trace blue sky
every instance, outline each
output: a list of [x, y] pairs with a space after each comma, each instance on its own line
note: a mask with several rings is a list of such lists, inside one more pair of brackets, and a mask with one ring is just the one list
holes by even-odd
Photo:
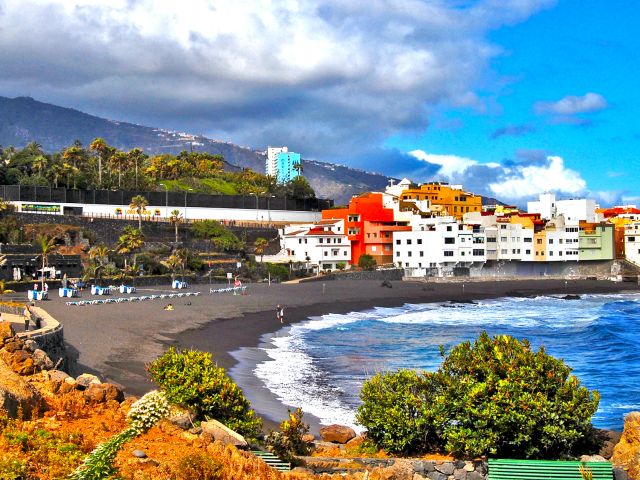
[[0, 96], [26, 95], [108, 118], [198, 134], [259, 149], [272, 145], [287, 145], [307, 158], [328, 161], [421, 181], [439, 180], [463, 184], [467, 189], [520, 205], [543, 191], [552, 190], [565, 197], [592, 196], [603, 204], [640, 203], [639, 164], [636, 160], [640, 138], [636, 114], [640, 101], [637, 87], [640, 16], [635, 2], [580, 0], [273, 0], [155, 2], [151, 0], [2, 0], [0, 8]]

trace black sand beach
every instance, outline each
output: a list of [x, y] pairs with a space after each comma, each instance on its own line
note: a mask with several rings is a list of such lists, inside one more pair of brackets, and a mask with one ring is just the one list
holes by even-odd
[[[639, 290], [637, 284], [587, 280], [534, 280], [442, 283], [392, 282], [393, 288], [382, 287], [379, 281], [347, 281], [310, 282], [298, 284], [248, 284], [248, 295], [209, 294], [209, 285], [196, 285], [188, 291], [201, 291], [201, 296], [176, 299], [77, 307], [66, 305], [64, 299], [56, 297], [42, 305], [63, 324], [68, 350], [76, 362], [72, 373], [93, 372], [105, 379], [122, 385], [128, 394], [139, 395], [153, 388], [143, 367], [163, 352], [169, 345], [210, 351], [219, 365], [227, 369], [244, 390], [258, 412], [274, 420], [282, 417], [281, 412], [274, 411], [274, 400], [251, 374], [247, 365], [258, 359], [246, 357], [245, 353], [288, 324], [329, 313], [344, 313], [378, 307], [400, 306], [406, 303], [459, 302], [507, 296], [566, 295], [589, 293], [610, 293]], [[276, 321], [275, 308], [278, 303], [285, 306], [285, 325]], [[168, 292], [167, 288], [143, 288], [136, 295]], [[175, 311], [164, 311], [163, 307], [171, 300]], [[92, 297], [86, 290], [81, 296], [86, 299]]]

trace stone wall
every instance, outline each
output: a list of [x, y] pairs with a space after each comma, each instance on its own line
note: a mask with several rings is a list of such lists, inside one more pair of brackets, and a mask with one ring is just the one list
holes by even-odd
[[318, 474], [324, 473], [335, 474], [351, 473], [369, 471], [376, 469], [382, 469], [391, 476], [385, 476], [384, 478], [415, 480], [485, 480], [487, 475], [487, 465], [486, 461], [442, 460], [432, 460], [385, 458], [359, 458], [327, 457], [301, 457], [304, 467]]
[[316, 281], [351, 280], [366, 280], [383, 281], [387, 280], [392, 281], [399, 281], [403, 279], [404, 271], [403, 269], [389, 269], [387, 270], [361, 271], [354, 271], [336, 272], [328, 274], [300, 280], [302, 282]]
[[38, 316], [41, 320], [41, 328], [36, 330], [32, 330], [25, 332], [21, 332], [16, 335], [21, 339], [26, 340], [30, 339], [37, 342], [39, 347], [46, 353], [58, 368], [64, 370], [68, 367], [68, 363], [64, 338], [63, 326], [47, 312], [43, 309], [39, 307], [31, 307], [32, 317], [32, 324], [36, 324], [33, 320]]

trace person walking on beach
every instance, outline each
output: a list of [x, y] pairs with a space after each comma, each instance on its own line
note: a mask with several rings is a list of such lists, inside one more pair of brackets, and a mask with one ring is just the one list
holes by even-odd
[[30, 321], [31, 313], [29, 306], [30, 305], [25, 305], [25, 308], [23, 313], [24, 319], [24, 330], [27, 331], [29, 330]]
[[284, 317], [284, 310], [282, 306], [278, 304], [276, 308], [276, 319], [280, 321], [280, 323], [283, 323]]

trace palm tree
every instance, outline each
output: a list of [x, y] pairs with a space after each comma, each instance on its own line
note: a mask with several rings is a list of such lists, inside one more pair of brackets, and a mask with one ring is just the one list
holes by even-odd
[[161, 262], [166, 268], [168, 268], [171, 273], [171, 280], [172, 286], [175, 279], [176, 271], [180, 268], [181, 262], [180, 258], [174, 253], [168, 257], [168, 258]]
[[130, 205], [130, 209], [135, 210], [139, 218], [139, 230], [141, 230], [142, 213], [146, 208], [149, 204], [147, 199], [141, 195], [137, 195], [132, 198]]
[[[73, 188], [75, 189], [77, 186], [77, 174], [79, 171], [78, 162], [82, 163], [84, 156], [84, 151], [81, 145], [74, 145], [64, 150], [62, 157], [66, 163], [70, 163], [72, 168], [70, 170], [74, 172], [73, 181]], [[67, 188], [72, 187], [68, 183]]]
[[303, 173], [304, 169], [301, 162], [297, 162], [299, 163], [294, 163], [292, 168], [300, 175]]
[[141, 165], [147, 157], [144, 153], [140, 148], [135, 148], [128, 152], [129, 161], [133, 163], [135, 167], [135, 180], [134, 187], [136, 191], [138, 188], [138, 171], [139, 165]]
[[49, 255], [56, 249], [54, 238], [48, 236], [43, 234], [37, 236], [36, 241], [37, 246], [40, 254], [42, 258], [42, 274], [41, 278], [42, 290], [44, 290], [44, 280], [45, 268], [47, 265]]
[[177, 244], [179, 240], [178, 237], [178, 227], [180, 223], [182, 223], [183, 217], [182, 219], [182, 214], [176, 209], [171, 212], [169, 219], [170, 223], [174, 225], [175, 229], [175, 243]]
[[9, 289], [8, 290], [5, 286], [5, 282], [4, 280], [0, 280], [0, 299], [4, 299], [4, 295], [9, 293], [13, 293], [16, 291]]
[[90, 144], [89, 149], [98, 153], [98, 188], [102, 187], [102, 166], [104, 162], [106, 164], [113, 151], [113, 148], [109, 146], [103, 138], [97, 138]]
[[[125, 270], [127, 267], [127, 262], [126, 255], [129, 255], [139, 250], [144, 244], [145, 237], [141, 230], [128, 226], [124, 228], [123, 232], [119, 238], [117, 246], [117, 252], [121, 254], [125, 255]], [[137, 263], [135, 254], [133, 258], [133, 264]]]
[[90, 249], [88, 253], [89, 257], [93, 262], [95, 276], [96, 276], [95, 280], [98, 285], [101, 285], [101, 281], [102, 273], [108, 262], [108, 257], [110, 250], [104, 245], [96, 245]]
[[49, 164], [49, 160], [46, 156], [42, 155], [38, 155], [33, 159], [32, 163], [32, 167], [35, 172], [39, 175], [42, 176], [44, 171], [47, 170], [48, 164]]
[[255, 240], [254, 245], [255, 249], [255, 253], [260, 255], [260, 261], [262, 264], [265, 249], [268, 244], [268, 242], [265, 238], [261, 237], [260, 237]]

